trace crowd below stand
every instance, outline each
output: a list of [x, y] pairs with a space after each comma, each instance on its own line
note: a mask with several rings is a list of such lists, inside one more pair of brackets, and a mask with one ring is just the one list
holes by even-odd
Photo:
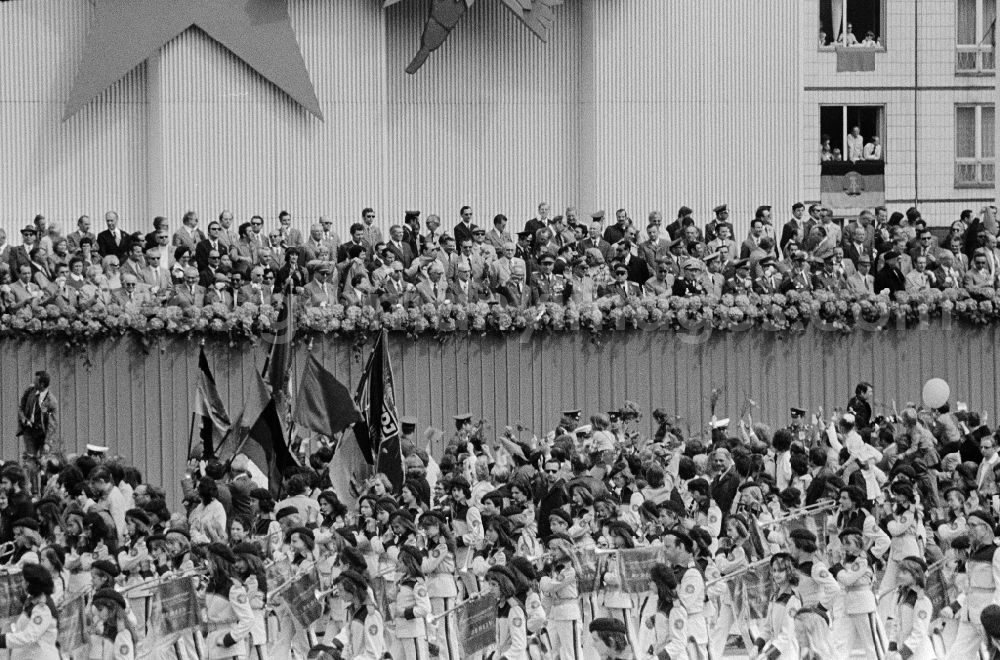
[[[457, 415], [449, 437], [409, 416], [401, 418], [404, 479], [397, 487], [381, 472], [335, 487], [330, 470], [342, 448], [322, 437], [303, 444], [312, 451], [283, 475], [282, 484], [265, 484], [246, 457], [192, 459], [183, 483], [183, 502], [167, 502], [163, 485], [94, 444], [78, 455], [44, 455], [37, 488], [14, 461], [0, 467], [0, 547], [7, 570], [22, 573], [26, 587], [22, 614], [0, 641], [16, 658], [55, 659], [59, 609], [82, 592], [88, 600], [88, 658], [132, 658], [143, 644], [132, 589], [179, 575], [199, 575], [207, 627], [193, 639], [181, 639], [158, 654], [173, 658], [329, 658], [457, 660], [466, 641], [453, 609], [488, 594], [497, 604], [484, 625], [495, 642], [472, 657], [515, 660], [708, 659], [741, 652], [752, 657], [833, 660], [850, 657], [909, 659], [1000, 657], [1000, 554], [995, 540], [1000, 504], [997, 435], [986, 423], [988, 413], [946, 401], [925, 387], [924, 404], [906, 403], [898, 413], [876, 403], [874, 385], [860, 382], [833, 414], [793, 407], [787, 420], [717, 419], [702, 431], [688, 431], [663, 409], [653, 411], [650, 425], [631, 401], [612, 412], [552, 411], [553, 426], [535, 432], [508, 427], [497, 433], [468, 413]], [[303, 634], [306, 644], [273, 644], [269, 613], [277, 586], [268, 580], [278, 564], [294, 575], [317, 575], [317, 618]], [[582, 557], [633, 553], [652, 548], [659, 559], [636, 587], [620, 561], [587, 578]], [[766, 610], [750, 616], [726, 581], [746, 570], [767, 576]], [[816, 513], [818, 524], [792, 527], [780, 523]]]
[[0, 230], [0, 315], [51, 308], [70, 316], [86, 311], [115, 308], [127, 311], [211, 306], [233, 310], [249, 305], [276, 307], [289, 290], [307, 307], [369, 307], [384, 311], [445, 303], [486, 303], [521, 309], [548, 303], [590, 303], [604, 298], [627, 302], [645, 298], [829, 292], [846, 297], [948, 290], [995, 291], [1000, 281], [1000, 252], [995, 207], [963, 211], [942, 239], [930, 230], [916, 207], [889, 215], [885, 207], [871, 208], [844, 222], [834, 220], [832, 211], [819, 205], [794, 204], [787, 222], [776, 221], [769, 205], [757, 208], [747, 236], [736, 236], [725, 204], [713, 208], [714, 219], [700, 227], [693, 210], [683, 206], [669, 223], [655, 210], [644, 223], [633, 220], [625, 209], [617, 210], [613, 221], [600, 211], [581, 218], [572, 207], [552, 218], [549, 204], [541, 203], [537, 215], [515, 233], [506, 215], [476, 224], [471, 207], [463, 207], [451, 231], [444, 231], [439, 216], [410, 211], [384, 234], [372, 209], [366, 208], [343, 242], [323, 216], [304, 235], [292, 226], [291, 214], [281, 211], [277, 226], [268, 228], [260, 215], [236, 226], [229, 210], [209, 222], [204, 235], [196, 212], [185, 213], [181, 226], [171, 233], [166, 217], [156, 217], [151, 232], [127, 232], [114, 211], [105, 215], [106, 228], [94, 235], [90, 218], [81, 216], [74, 231], [66, 235], [41, 215], [21, 230], [22, 245], [10, 245]]

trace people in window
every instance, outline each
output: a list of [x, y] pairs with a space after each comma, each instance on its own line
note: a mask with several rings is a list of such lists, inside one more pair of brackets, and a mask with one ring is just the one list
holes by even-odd
[[846, 144], [847, 150], [847, 160], [854, 162], [863, 159], [864, 143], [864, 139], [861, 134], [859, 126], [854, 126], [847, 138]]
[[823, 134], [821, 137], [821, 144], [820, 161], [823, 162], [833, 160], [833, 151], [831, 147], [831, 141], [829, 135]]
[[858, 45], [858, 41], [854, 33], [852, 24], [848, 21], [845, 32], [841, 36], [842, 45], [847, 46], [854, 46]]
[[883, 159], [882, 152], [882, 146], [879, 138], [877, 135], [873, 135], [870, 142], [866, 143], [864, 147], [863, 156], [864, 160], [872, 160], [877, 161]]
[[866, 34], [860, 45], [867, 47], [877, 47], [880, 45], [874, 32], [869, 29]]

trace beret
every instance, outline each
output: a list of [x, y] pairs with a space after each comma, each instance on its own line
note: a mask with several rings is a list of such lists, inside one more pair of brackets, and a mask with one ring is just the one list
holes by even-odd
[[863, 530], [859, 528], [855, 527], [847, 527], [842, 530], [838, 535], [839, 538], [843, 538], [846, 536], [852, 535], [863, 536]]
[[116, 564], [108, 560], [97, 560], [92, 563], [91, 568], [96, 569], [106, 574], [112, 578], [117, 578], [120, 574], [120, 570]]
[[602, 632], [626, 634], [626, 628], [624, 623], [620, 620], [608, 617], [602, 617], [594, 620], [590, 623], [589, 628], [590, 632]]
[[572, 519], [569, 513], [563, 509], [557, 508], [552, 510], [549, 514], [550, 519], [554, 517], [559, 518], [565, 522], [568, 526], [572, 524]]
[[54, 592], [54, 584], [53, 579], [49, 572], [39, 564], [30, 563], [23, 566], [22, 573], [27, 588], [28, 587], [34, 591], [50, 595]]
[[364, 575], [353, 569], [345, 569], [340, 574], [337, 579], [338, 582], [349, 581], [356, 585], [362, 592], [368, 587], [368, 582]]
[[148, 527], [151, 523], [151, 522], [147, 513], [141, 509], [137, 508], [127, 510], [125, 515], [126, 519], [130, 518]]
[[532, 562], [523, 556], [517, 555], [509, 559], [509, 568], [514, 571], [522, 575], [530, 582], [534, 581], [537, 577], [537, 572]]
[[553, 533], [545, 539], [546, 545], [556, 540], [563, 541], [571, 545], [573, 544], [573, 539], [569, 535], [562, 533]]
[[410, 556], [418, 562], [422, 561], [422, 554], [420, 550], [414, 546], [403, 544], [405, 545], [400, 546], [399, 549], [400, 555], [405, 554]]
[[444, 513], [438, 510], [431, 509], [421, 514], [419, 521], [422, 527], [427, 524], [443, 525], [447, 524], [447, 519], [444, 514]]
[[925, 560], [920, 557], [916, 556], [907, 556], [901, 561], [916, 565], [920, 570], [920, 572], [925, 573], [927, 569], [927, 564]]
[[792, 539], [807, 541], [815, 543], [817, 539], [816, 535], [808, 529], [802, 528], [793, 529], [789, 536]]
[[275, 517], [278, 520], [287, 516], [294, 515], [298, 514], [299, 512], [297, 508], [293, 506], [285, 506], [278, 510]]
[[980, 617], [980, 621], [987, 635], [991, 638], [996, 639], [1000, 638], [1000, 606], [994, 604], [990, 604], [982, 610]]
[[126, 602], [124, 597], [114, 589], [103, 588], [96, 591], [92, 597], [92, 605], [109, 604], [114, 604], [123, 610], [126, 608]]
[[236, 561], [236, 557], [228, 545], [216, 542], [208, 544], [206, 549], [211, 553], [215, 555], [229, 563], [233, 563]]
[[339, 559], [340, 563], [367, 570], [367, 561], [363, 554], [354, 546], [349, 545], [342, 548], [339, 553]]
[[39, 522], [33, 518], [26, 517], [18, 519], [13, 522], [12, 527], [15, 528], [19, 527], [31, 529], [37, 532], [40, 528]]

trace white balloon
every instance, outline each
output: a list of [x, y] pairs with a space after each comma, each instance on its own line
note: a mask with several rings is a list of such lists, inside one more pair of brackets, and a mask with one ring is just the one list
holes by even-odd
[[950, 388], [947, 382], [939, 378], [934, 378], [927, 381], [924, 386], [922, 392], [922, 401], [925, 406], [932, 409], [937, 409], [947, 403], [950, 397]]

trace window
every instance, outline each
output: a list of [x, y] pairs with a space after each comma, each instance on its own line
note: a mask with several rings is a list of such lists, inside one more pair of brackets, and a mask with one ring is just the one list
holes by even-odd
[[956, 110], [956, 158], [955, 181], [956, 187], [993, 187], [995, 179], [995, 105], [957, 105]]
[[996, 0], [958, 0], [957, 9], [956, 71], [960, 74], [967, 75], [983, 74], [994, 75], [995, 68]]
[[862, 46], [885, 47], [885, 40], [882, 30], [885, 23], [883, 15], [885, 0], [820, 0], [819, 6], [820, 10], [819, 22], [820, 26], [819, 47], [848, 46]]
[[[885, 160], [885, 115], [883, 106], [854, 106], [839, 105], [835, 106], [820, 106], [820, 160], [850, 160], [864, 160], [867, 153], [869, 160]], [[856, 147], [857, 141], [849, 139], [857, 126], [863, 147], [859, 154]], [[827, 141], [829, 150], [823, 145]]]

